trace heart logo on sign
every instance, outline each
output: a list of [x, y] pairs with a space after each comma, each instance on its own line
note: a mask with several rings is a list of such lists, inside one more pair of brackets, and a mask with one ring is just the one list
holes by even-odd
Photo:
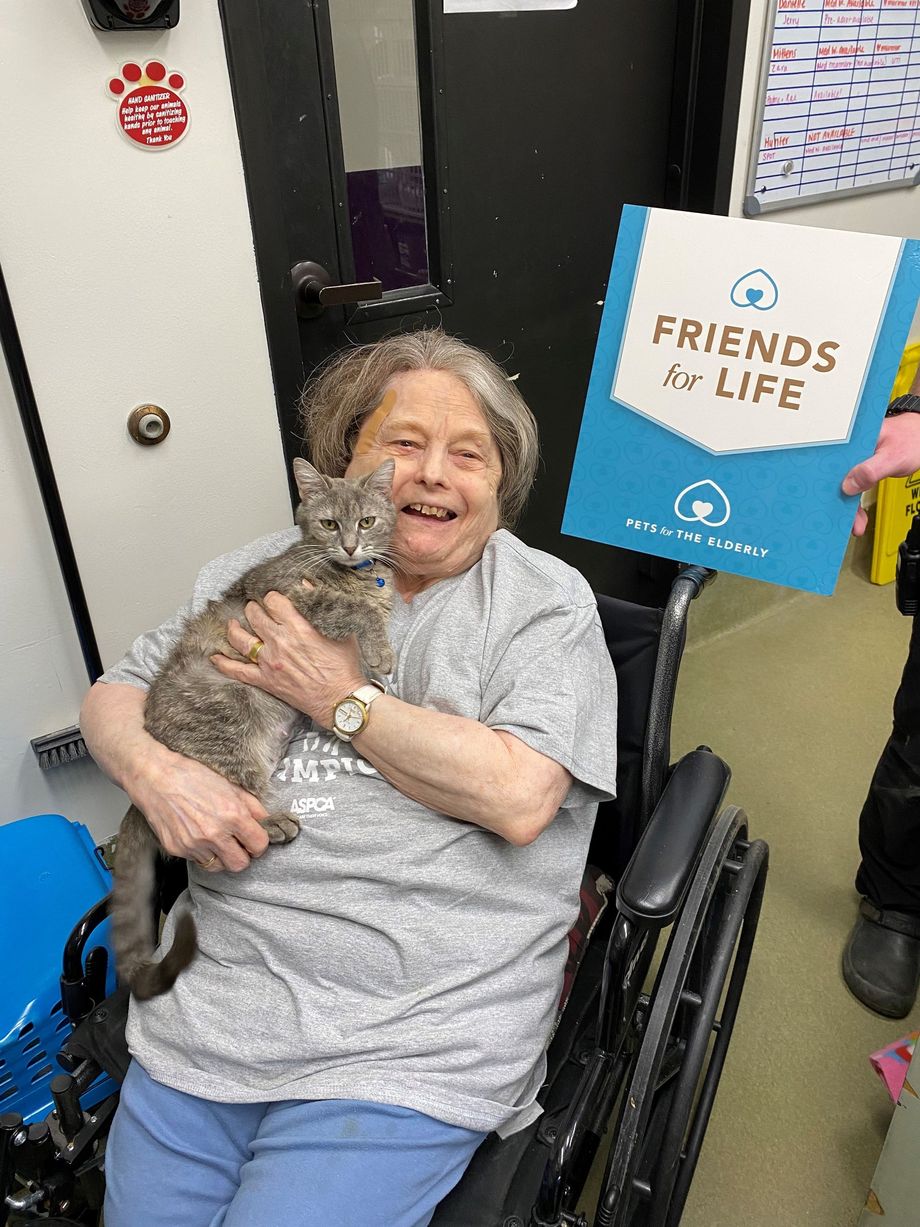
[[[675, 500], [674, 511], [677, 516], [686, 522], [696, 522], [715, 528], [724, 525], [731, 516], [731, 507], [727, 494], [715, 483], [708, 478], [694, 483], [682, 490]], [[698, 497], [701, 493], [707, 497]]]
[[732, 304], [741, 308], [753, 307], [761, 311], [771, 310], [777, 303], [779, 296], [778, 286], [772, 277], [763, 269], [755, 269], [739, 278], [732, 287], [730, 297]]

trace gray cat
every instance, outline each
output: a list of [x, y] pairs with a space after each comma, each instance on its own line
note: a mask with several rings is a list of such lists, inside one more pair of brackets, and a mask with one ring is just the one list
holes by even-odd
[[[395, 461], [389, 460], [368, 476], [351, 479], [326, 478], [299, 458], [293, 466], [301, 502], [296, 515], [303, 539], [275, 558], [254, 566], [187, 623], [179, 640], [152, 683], [145, 705], [146, 731], [174, 751], [200, 761], [259, 798], [270, 812], [262, 822], [271, 843], [289, 843], [299, 832], [299, 823], [290, 813], [271, 812], [269, 779], [285, 748], [299, 712], [259, 688], [224, 677], [208, 660], [215, 653], [245, 660], [226, 640], [226, 626], [233, 617], [250, 630], [243, 611], [248, 600], [261, 600], [270, 590], [283, 593], [322, 635], [340, 640], [355, 633], [365, 665], [371, 673], [388, 674], [394, 663], [386, 631], [394, 575], [386, 564], [397, 513], [390, 497]], [[140, 810], [132, 805], [119, 826], [111, 920], [118, 973], [141, 1001], [166, 992], [198, 952], [195, 925], [188, 913], [179, 918], [172, 946], [161, 961], [155, 963], [152, 921], [158, 841]], [[316, 587], [302, 587], [305, 578]]]

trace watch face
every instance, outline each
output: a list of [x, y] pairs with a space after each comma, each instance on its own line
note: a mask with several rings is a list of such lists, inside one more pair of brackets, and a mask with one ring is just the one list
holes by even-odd
[[335, 724], [341, 731], [351, 734], [355, 733], [361, 728], [364, 721], [364, 713], [361, 707], [356, 701], [349, 699], [339, 704], [336, 710]]

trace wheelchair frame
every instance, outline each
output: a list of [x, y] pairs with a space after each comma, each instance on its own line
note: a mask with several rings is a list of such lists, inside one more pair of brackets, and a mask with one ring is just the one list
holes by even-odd
[[[704, 746], [669, 767], [671, 715], [690, 604], [714, 573], [691, 566], [678, 574], [662, 618], [646, 722], [638, 805], [638, 840], [616, 888], [616, 915], [591, 946], [548, 1054], [548, 1075], [540, 1096], [545, 1115], [526, 1130], [502, 1142], [490, 1134], [459, 1184], [437, 1209], [431, 1227], [590, 1227], [577, 1205], [611, 1118], [616, 1120], [593, 1224], [597, 1227], [676, 1227], [682, 1214], [722, 1071], [749, 963], [767, 873], [768, 851], [763, 841], [748, 841], [746, 816], [734, 805], [719, 811], [731, 776], [727, 765]], [[62, 991], [63, 1008], [77, 1029], [58, 1057], [68, 1072], [52, 1081], [55, 1110], [44, 1122], [26, 1128], [15, 1114], [0, 1115], [0, 1227], [7, 1227], [9, 1211], [50, 1224], [81, 1226], [97, 1221], [104, 1194], [103, 1145], [118, 1100], [115, 1095], [87, 1113], [79, 1098], [103, 1068], [119, 1061], [92, 1037], [122, 1031], [128, 998], [124, 988], [102, 1003], [106, 951], [97, 947], [83, 960], [84, 948], [109, 907], [105, 898], [81, 919], [65, 946]], [[644, 989], [663, 932], [672, 929], [650, 992]], [[600, 969], [599, 983], [587, 979], [585, 963]], [[15, 1178], [26, 1187], [18, 1196], [12, 1192]]]

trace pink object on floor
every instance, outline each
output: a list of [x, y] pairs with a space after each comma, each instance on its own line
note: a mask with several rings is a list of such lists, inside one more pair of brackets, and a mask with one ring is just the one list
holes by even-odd
[[871, 1054], [869, 1058], [870, 1062], [885, 1085], [893, 1101], [897, 1103], [903, 1086], [916, 1042], [920, 1035], [920, 1031], [913, 1031], [884, 1048]]

